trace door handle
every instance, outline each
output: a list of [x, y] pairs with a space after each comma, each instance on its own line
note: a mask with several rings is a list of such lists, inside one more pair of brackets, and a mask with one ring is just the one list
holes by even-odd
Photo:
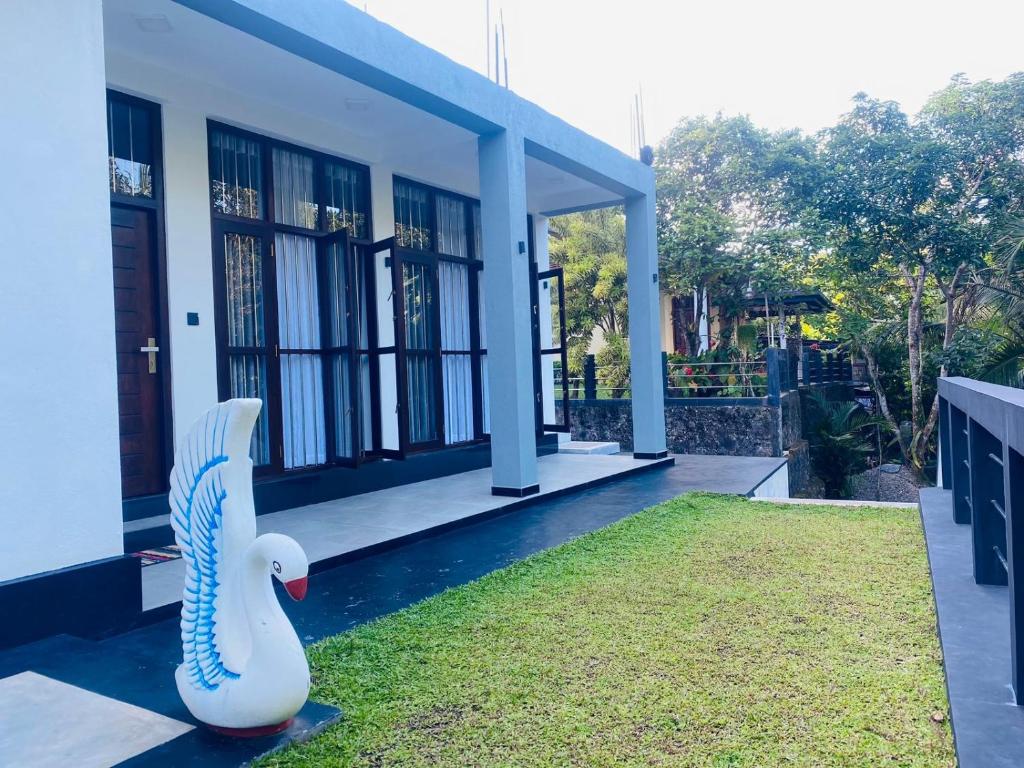
[[161, 349], [156, 345], [156, 339], [153, 337], [149, 337], [147, 341], [147, 346], [140, 347], [139, 351], [148, 355], [148, 373], [155, 374], [157, 370], [156, 355]]

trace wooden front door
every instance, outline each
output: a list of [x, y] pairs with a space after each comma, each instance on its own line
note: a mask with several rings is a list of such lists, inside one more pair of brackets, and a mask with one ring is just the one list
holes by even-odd
[[166, 365], [167, 357], [160, 328], [159, 284], [152, 211], [112, 205], [111, 210], [113, 258], [113, 273], [122, 491], [123, 498], [159, 493], [166, 490], [164, 444], [162, 367]]

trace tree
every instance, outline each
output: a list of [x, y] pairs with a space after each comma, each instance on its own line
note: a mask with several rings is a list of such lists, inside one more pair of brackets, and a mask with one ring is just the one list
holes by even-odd
[[570, 370], [577, 376], [581, 375], [583, 362], [591, 343], [595, 329], [599, 328], [605, 337], [624, 336], [628, 335], [628, 317], [624, 214], [620, 208], [605, 208], [592, 211], [555, 217], [549, 222], [549, 252], [551, 264], [564, 269], [567, 344]]
[[[926, 400], [926, 332], [931, 326], [941, 329], [941, 351], [948, 350], [977, 305], [976, 277], [986, 269], [994, 224], [1020, 197], [1019, 140], [1023, 88], [1017, 82], [993, 91], [990, 83], [979, 87], [958, 79], [933, 98], [914, 122], [894, 103], [879, 101], [858, 93], [852, 111], [820, 136], [819, 149], [822, 172], [817, 211], [828, 226], [829, 245], [847, 277], [871, 273], [876, 285], [889, 284], [897, 277], [905, 288], [903, 307], [910, 405], [910, 435], [903, 435], [893, 414], [885, 414], [907, 461], [918, 471], [925, 466], [938, 413], [936, 396]], [[874, 318], [858, 339], [882, 405], [885, 400], [873, 358], [872, 335], [891, 318]], [[996, 99], [1013, 96], [1017, 107], [995, 106]], [[938, 374], [947, 373], [946, 358], [940, 353]], [[942, 310], [940, 318], [930, 317], [935, 308]], [[938, 302], [928, 289], [935, 288]]]
[[737, 313], [749, 291], [767, 295], [774, 301], [797, 285], [804, 271], [797, 266], [811, 255], [813, 239], [805, 225], [816, 166], [812, 144], [796, 131], [773, 133], [756, 128], [747, 117], [724, 118], [720, 115], [712, 119], [701, 117], [681, 121], [658, 149], [655, 166], [658, 178], [658, 228], [662, 286], [679, 297], [695, 296], [695, 311], [685, 330], [691, 350], [698, 347], [698, 321], [707, 309], [704, 305], [705, 291], [721, 306]]

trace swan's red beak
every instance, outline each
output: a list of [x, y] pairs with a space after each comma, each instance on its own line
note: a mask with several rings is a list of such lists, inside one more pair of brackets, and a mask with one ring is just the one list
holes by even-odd
[[299, 601], [303, 600], [307, 594], [308, 586], [308, 577], [304, 577], [289, 581], [284, 583], [285, 588], [288, 593], [294, 600]]

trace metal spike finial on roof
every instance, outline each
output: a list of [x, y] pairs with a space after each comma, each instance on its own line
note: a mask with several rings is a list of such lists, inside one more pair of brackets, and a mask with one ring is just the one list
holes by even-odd
[[508, 87], [508, 60], [506, 39], [503, 15], [503, 7], [499, 11], [501, 31], [502, 50], [504, 67], [504, 85], [507, 90]]

